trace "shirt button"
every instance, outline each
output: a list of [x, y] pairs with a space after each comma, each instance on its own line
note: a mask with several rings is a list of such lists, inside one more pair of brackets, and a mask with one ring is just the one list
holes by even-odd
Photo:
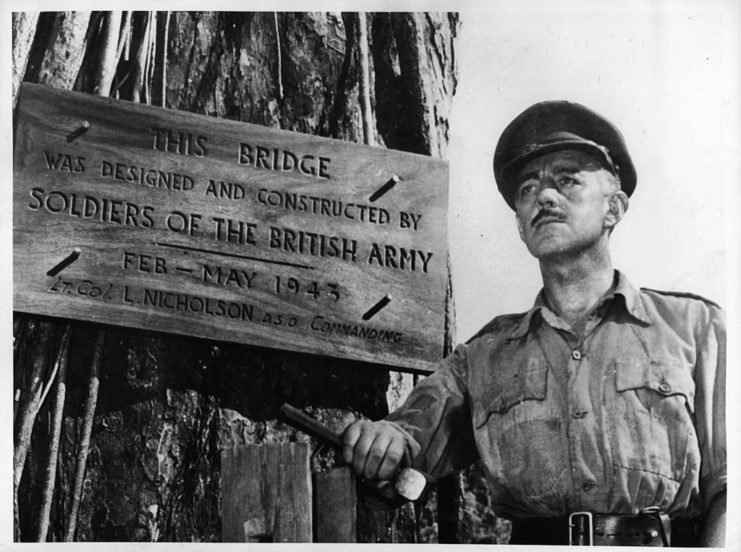
[[588, 492], [592, 490], [596, 485], [593, 481], [587, 481], [582, 484], [582, 489], [584, 492]]
[[575, 349], [572, 353], [572, 357], [576, 360], [580, 360], [581, 359], [581, 355], [580, 351], [576, 350]]
[[664, 382], [662, 382], [659, 386], [658, 388], [661, 393], [665, 393], [666, 394], [670, 392], [671, 391], [671, 387], [668, 383]]

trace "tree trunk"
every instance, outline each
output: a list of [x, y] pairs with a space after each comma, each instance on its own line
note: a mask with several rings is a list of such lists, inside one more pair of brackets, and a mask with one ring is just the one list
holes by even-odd
[[29, 51], [34, 37], [39, 16], [38, 12], [14, 12], [12, 16], [12, 37], [13, 47], [12, 60], [13, 64], [12, 71], [12, 89], [13, 107], [15, 107], [16, 103], [18, 89], [22, 81], [25, 74]]
[[[409, 388], [413, 379], [366, 363], [107, 327], [98, 398], [75, 535], [79, 541], [219, 541], [221, 535], [219, 462], [221, 450], [240, 444], [309, 439], [275, 420], [283, 401], [308, 409], [338, 432], [358, 414], [377, 419], [388, 412], [387, 393], [398, 403], [408, 390], [389, 390], [389, 382]], [[41, 14], [25, 69], [25, 80], [92, 93], [100, 83], [101, 60], [114, 44], [118, 56], [109, 93], [123, 99], [134, 99], [171, 108], [357, 142], [362, 142], [356, 14], [298, 13], [133, 12], [130, 18], [107, 23], [101, 13], [62, 12]], [[399, 149], [442, 156], [445, 150], [447, 113], [456, 82], [452, 51], [458, 20], [452, 15], [398, 14], [383, 16], [370, 14], [372, 65], [381, 60], [395, 71], [394, 87], [385, 88], [371, 67], [371, 103], [375, 105], [376, 139]], [[75, 337], [71, 340], [65, 416], [48, 540], [61, 541], [71, 506], [75, 452], [82, 428], [82, 410], [98, 325], [70, 321]], [[34, 522], [49, 439], [49, 428], [37, 423], [28, 461], [18, 493], [21, 540], [36, 534]], [[365, 541], [410, 542], [416, 537], [409, 509], [387, 515], [367, 513], [359, 534]], [[334, 461], [324, 452], [313, 457], [313, 470], [326, 469]], [[31, 375], [33, 364], [20, 359], [16, 370]], [[407, 113], [402, 130], [394, 125], [399, 113]], [[108, 30], [123, 28], [126, 35], [112, 36]], [[390, 40], [377, 40], [383, 26]], [[434, 52], [426, 53], [428, 40], [434, 40]], [[17, 72], [23, 75], [23, 64], [18, 57]], [[415, 49], [411, 56], [401, 53], [407, 47]], [[16, 46], [22, 50], [20, 30]]]
[[[36, 35], [34, 40], [37, 59], [31, 59], [27, 73], [26, 80], [42, 83], [55, 88], [68, 89], [72, 88], [82, 63], [88, 41], [89, 27], [92, 15], [88, 12], [60, 12], [53, 15], [52, 22], [47, 22], [50, 14], [46, 14], [43, 27]], [[94, 18], [92, 22], [98, 22], [100, 18]]]

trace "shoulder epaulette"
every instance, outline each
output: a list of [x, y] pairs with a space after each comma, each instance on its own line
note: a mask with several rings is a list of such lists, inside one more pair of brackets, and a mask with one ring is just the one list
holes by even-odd
[[721, 309], [722, 307], [715, 302], [709, 299], [699, 295], [687, 292], [682, 292], [662, 290], [658, 290], [650, 288], [646, 288], [642, 287], [640, 291], [656, 293], [661, 295], [699, 300], [711, 306]]
[[479, 331], [466, 341], [467, 344], [484, 335], [500, 330], [505, 324], [518, 322], [528, 313], [516, 313], [514, 314], [509, 314], [497, 316], [481, 328]]

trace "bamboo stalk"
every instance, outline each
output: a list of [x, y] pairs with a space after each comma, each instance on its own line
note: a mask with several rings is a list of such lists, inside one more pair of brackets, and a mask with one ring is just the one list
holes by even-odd
[[121, 79], [117, 78], [117, 71], [118, 65], [122, 59], [127, 62], [129, 56], [125, 55], [129, 41], [129, 37], [131, 32], [131, 27], [132, 11], [122, 11], [122, 20], [115, 57], [115, 65], [113, 78], [109, 96], [118, 99], [119, 97], [118, 91], [120, 87], [129, 75], [128, 73]]
[[150, 23], [148, 29], [148, 35], [147, 39], [148, 43], [148, 54], [145, 67], [145, 74], [144, 87], [146, 102], [148, 105], [152, 103], [152, 96], [154, 69], [155, 65], [157, 16], [157, 11], [153, 12], [150, 12]]
[[17, 345], [18, 339], [20, 336], [25, 324], [25, 318], [23, 315], [14, 313], [13, 326], [13, 334], [14, 352]]
[[282, 59], [280, 37], [278, 17], [278, 13], [273, 11], [274, 15], [274, 23], [276, 39], [277, 68], [277, 75], [279, 98], [281, 100], [283, 100], [284, 94], [282, 78]]
[[51, 421], [51, 440], [48, 451], [44, 484], [42, 491], [41, 505], [37, 527], [37, 542], [46, 542], [53, 496], [55, 488], [56, 474], [64, 406], [66, 395], [66, 385], [70, 353], [71, 329], [68, 325], [63, 336], [58, 360], [59, 370]]
[[[117, 62], [121, 59], [125, 49], [129, 41], [129, 37], [131, 28], [131, 11], [124, 11], [122, 15], [123, 20], [117, 46], [116, 57]], [[126, 56], [124, 60], [129, 59]]]
[[123, 53], [123, 57], [124, 61], [129, 61], [131, 58], [131, 54], [133, 35], [133, 12], [129, 12], [130, 18], [129, 26], [127, 35], [125, 36], [125, 40]]
[[166, 10], [165, 14], [163, 35], [162, 40], [162, 62], [160, 106], [162, 107], [166, 107], [166, 95], [167, 87], [166, 89], [167, 67], [167, 54], [170, 18], [170, 12]]
[[370, 87], [368, 41], [366, 14], [362, 12], [357, 13], [358, 21], [358, 40], [361, 71], [359, 89], [364, 141], [365, 145], [373, 145], [374, 141], [372, 122], [372, 111], [370, 99]]
[[140, 102], [144, 82], [146, 78], [145, 69], [149, 52], [148, 51], [150, 42], [148, 39], [150, 32], [151, 19], [150, 14], [146, 14], [146, 26], [137, 52], [134, 70], [134, 75], [135, 79], [133, 84], [132, 95], [132, 101], [136, 102]]
[[22, 385], [19, 400], [19, 417], [15, 432], [14, 463], [15, 473], [14, 478], [16, 489], [20, 481], [26, 456], [30, 442], [30, 438], [37, 410], [37, 405], [43, 389], [43, 377], [45, 373], [48, 361], [48, 352], [53, 335], [53, 324], [46, 322], [39, 324], [39, 331], [35, 349], [38, 353], [33, 359], [31, 369], [30, 382], [25, 390]]
[[24, 341], [24, 335], [27, 330], [26, 317], [21, 315], [14, 315], [13, 342], [13, 361], [15, 366], [18, 360], [18, 354]]
[[102, 361], [105, 338], [105, 330], [100, 329], [97, 335], [89, 379], [88, 392], [84, 409], [83, 424], [78, 451], [69, 516], [67, 522], [64, 538], [64, 542], [72, 542], [75, 536], [77, 521], [82, 494], [87, 459], [89, 451], [91, 433], [98, 395], [100, 371]]
[[121, 23], [121, 11], [104, 12], [103, 33], [103, 37], [98, 67], [96, 69], [94, 80], [93, 92], [102, 96], [107, 96], [110, 94], [111, 86], [116, 70], [116, 66], [118, 61], [117, 52], [118, 47]]
[[20, 398], [20, 391], [21, 381], [20, 374], [21, 370], [19, 364], [20, 352], [24, 346], [25, 342], [25, 335], [29, 330], [30, 326], [26, 323], [27, 321], [26, 316], [14, 315], [14, 333], [13, 350], [14, 386], [13, 417], [13, 424], [15, 424]]
[[37, 412], [37, 406], [42, 393], [42, 385], [48, 362], [49, 351], [53, 337], [53, 324], [46, 322], [40, 322], [35, 347], [36, 353], [32, 361], [28, 384], [20, 383], [20, 389], [14, 435], [13, 479], [14, 489], [14, 519], [16, 523], [15, 532], [16, 538], [20, 538], [18, 523], [19, 518], [18, 503], [18, 493], [27, 455], [30, 445], [32, 432]]

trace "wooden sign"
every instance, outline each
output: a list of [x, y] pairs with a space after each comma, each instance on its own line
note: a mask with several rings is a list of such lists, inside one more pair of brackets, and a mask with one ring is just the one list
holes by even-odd
[[25, 83], [18, 106], [14, 150], [14, 309], [23, 312], [66, 317], [379, 363], [417, 371], [429, 371], [442, 356], [447, 265], [447, 163], [432, 158], [50, 88]]

